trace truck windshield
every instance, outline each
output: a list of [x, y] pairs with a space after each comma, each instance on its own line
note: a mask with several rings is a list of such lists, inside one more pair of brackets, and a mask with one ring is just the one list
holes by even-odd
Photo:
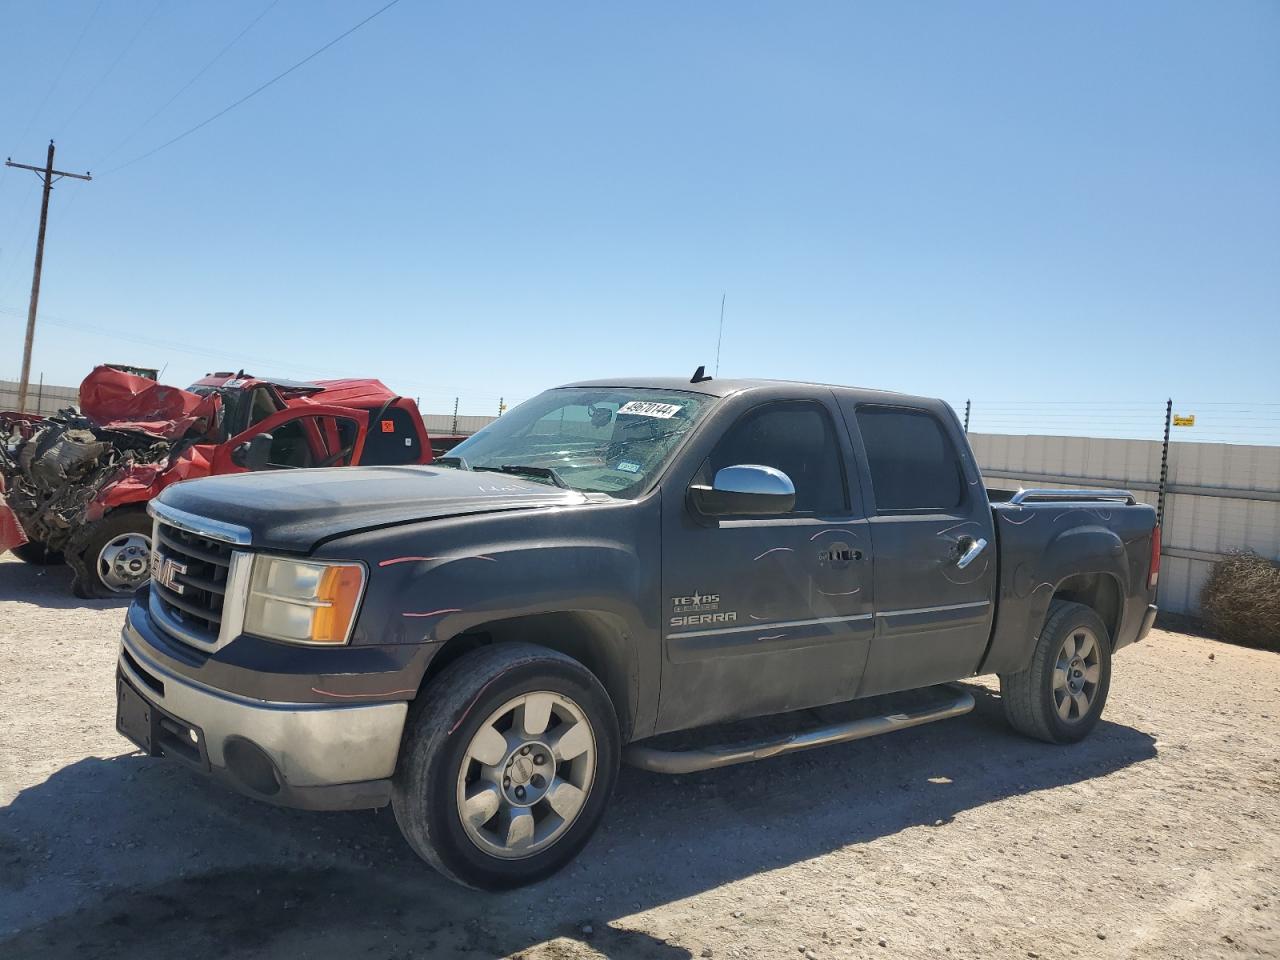
[[523, 403], [454, 448], [442, 463], [477, 470], [499, 470], [552, 484], [559, 480], [566, 486], [584, 492], [599, 492], [622, 498], [638, 496], [647, 486], [647, 480], [660, 470], [679, 441], [696, 424], [711, 398], [684, 392], [621, 387], [617, 388], [555, 388]]

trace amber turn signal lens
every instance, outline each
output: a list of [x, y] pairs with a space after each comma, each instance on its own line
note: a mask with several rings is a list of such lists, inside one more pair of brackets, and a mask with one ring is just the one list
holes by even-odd
[[312, 642], [341, 644], [345, 642], [360, 599], [363, 586], [363, 570], [358, 564], [329, 565], [322, 575], [316, 596], [317, 600], [328, 605], [315, 608], [310, 637]]

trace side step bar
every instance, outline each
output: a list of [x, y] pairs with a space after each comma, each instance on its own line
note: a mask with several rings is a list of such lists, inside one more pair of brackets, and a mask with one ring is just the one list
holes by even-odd
[[956, 690], [954, 698], [943, 704], [911, 712], [864, 718], [820, 727], [771, 739], [685, 750], [664, 750], [639, 744], [630, 745], [624, 750], [623, 759], [629, 764], [651, 772], [667, 774], [684, 774], [754, 761], [792, 752], [867, 738], [965, 714], [974, 709], [975, 701], [970, 693]]

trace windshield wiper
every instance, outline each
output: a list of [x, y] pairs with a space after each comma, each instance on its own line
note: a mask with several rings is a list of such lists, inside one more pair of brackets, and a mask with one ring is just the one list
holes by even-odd
[[473, 470], [464, 458], [460, 456], [446, 456], [435, 458], [432, 462], [436, 465], [440, 465], [467, 471]]
[[556, 486], [563, 489], [572, 489], [553, 468], [539, 466], [511, 464], [504, 464], [499, 466], [491, 466], [475, 467], [470, 469], [478, 471], [500, 472], [513, 475], [520, 475], [548, 479]]

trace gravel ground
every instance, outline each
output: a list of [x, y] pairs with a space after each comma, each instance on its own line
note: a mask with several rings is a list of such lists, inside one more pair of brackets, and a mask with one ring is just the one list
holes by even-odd
[[501, 896], [462, 891], [439, 878], [406, 851], [388, 811], [328, 815], [280, 810], [232, 795], [175, 766], [135, 755], [113, 729], [113, 672], [122, 603], [74, 601], [63, 569], [43, 571], [0, 557], [0, 957], [335, 957], [911, 957], [1180, 958], [1280, 956], [1280, 656], [1162, 631], [1118, 657], [1107, 717], [1086, 743], [1064, 749], [1022, 739], [1006, 729], [989, 687], [973, 684], [980, 706], [969, 716], [876, 739], [693, 776], [665, 778], [625, 768], [603, 829], [571, 870], [534, 887]]

